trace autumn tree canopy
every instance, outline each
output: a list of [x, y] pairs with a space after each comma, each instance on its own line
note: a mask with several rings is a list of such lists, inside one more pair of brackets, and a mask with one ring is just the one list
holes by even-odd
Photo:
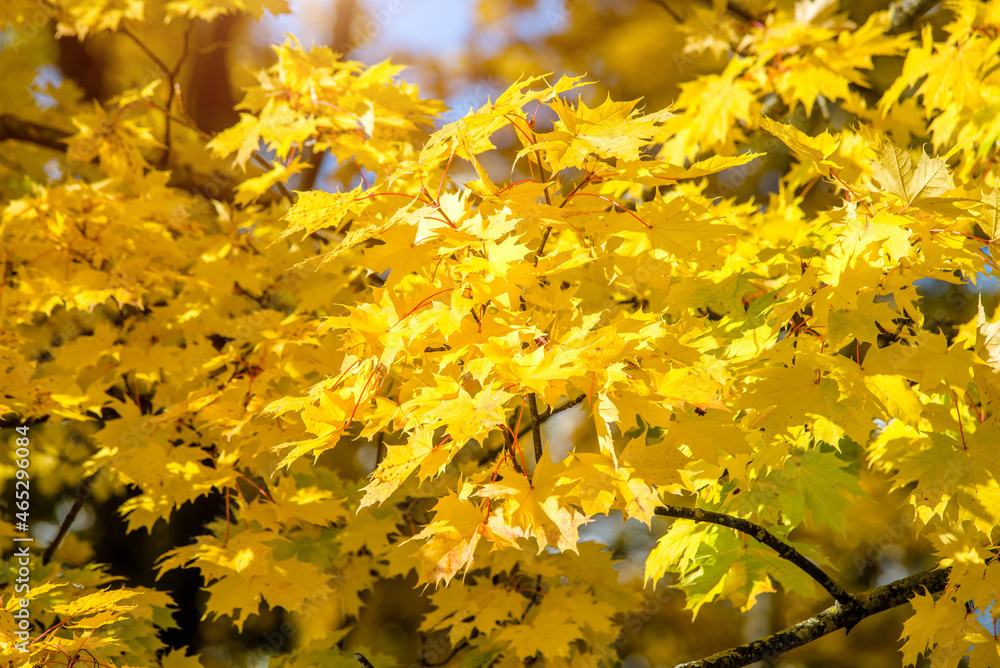
[[[4, 558], [0, 588], [0, 659], [4, 666], [215, 668], [345, 666], [743, 666], [762, 659], [808, 665], [1000, 666], [1000, 319], [982, 288], [998, 276], [991, 246], [1000, 235], [1000, 1], [899, 2], [890, 7], [836, 0], [598, 3], [485, 0], [476, 6], [484, 28], [512, 32], [525, 16], [547, 17], [551, 31], [466, 57], [466, 79], [505, 83], [473, 110], [453, 109], [408, 81], [400, 63], [351, 61], [357, 28], [385, 18], [361, 2], [343, 2], [335, 47], [306, 46], [290, 36], [259, 63], [239, 37], [246, 22], [287, 8], [282, 0], [18, 0], [2, 3], [0, 334]], [[639, 56], [646, 43], [663, 50], [662, 68]], [[447, 73], [441, 62], [417, 64], [430, 81]]]

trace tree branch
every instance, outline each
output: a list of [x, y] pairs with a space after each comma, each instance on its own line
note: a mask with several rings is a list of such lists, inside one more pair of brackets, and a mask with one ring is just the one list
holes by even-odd
[[757, 17], [753, 15], [739, 6], [739, 2], [735, 0], [732, 0], [726, 3], [726, 9], [731, 13], [743, 20], [743, 21], [750, 22], [758, 21]]
[[544, 251], [545, 246], [548, 239], [550, 235], [552, 230], [552, 226], [547, 226], [544, 231], [542, 237], [540, 244], [533, 261], [533, 265], [537, 267], [538, 262]]
[[838, 603], [813, 617], [766, 637], [713, 655], [703, 659], [678, 665], [674, 668], [739, 668], [761, 660], [771, 658], [808, 643], [842, 628], [849, 629], [860, 620], [902, 604], [923, 589], [932, 594], [942, 591], [946, 585], [950, 568], [918, 573], [860, 594], [855, 597], [857, 611], [846, 610]]
[[164, 122], [164, 138], [163, 142], [165, 149], [159, 166], [168, 167], [172, 150], [171, 117], [171, 107], [176, 94], [176, 77], [188, 54], [190, 33], [193, 25], [192, 23], [184, 33], [183, 46], [178, 60], [174, 68], [169, 68], [159, 56], [146, 45], [146, 43], [124, 25], [120, 26], [118, 32], [132, 40], [138, 47], [163, 73], [166, 78], [166, 83], [168, 97], [165, 107], [166, 112]]
[[549, 409], [540, 417], [544, 420], [554, 415], [564, 411], [581, 403], [588, 396], [584, 394], [577, 397], [564, 404], [553, 409]]
[[73, 505], [67, 513], [63, 520], [55, 537], [47, 547], [43, 555], [42, 561], [43, 565], [49, 563], [53, 556], [55, 551], [61, 543], [65, 536], [92, 490], [92, 484], [103, 468], [103, 466], [79, 483], [77, 490], [76, 497]]
[[375, 464], [376, 468], [382, 463], [387, 453], [387, 447], [384, 443], [384, 431], [379, 431], [375, 436], [374, 441], [374, 445], [376, 449], [376, 460]]
[[[338, 0], [335, 11], [335, 19], [331, 39], [329, 46], [335, 53], [342, 54], [342, 60], [357, 46], [351, 38], [351, 28], [358, 10], [358, 0]], [[322, 165], [328, 154], [325, 150], [320, 152], [312, 152], [308, 161], [308, 166], [301, 174], [296, 189], [306, 191], [314, 189], [316, 181], [322, 169]]]
[[890, 26], [885, 34], [890, 35], [896, 35], [910, 30], [915, 21], [937, 4], [939, 0], [897, 0], [890, 6]]
[[852, 611], [857, 609], [857, 599], [848, 593], [817, 566], [792, 547], [771, 534], [763, 527], [744, 519], [706, 510], [665, 505], [655, 508], [655, 514], [663, 516], [690, 520], [698, 522], [706, 522], [728, 527], [749, 535], [761, 543], [771, 548], [781, 557], [792, 563], [809, 575], [828, 591], [839, 604]]
[[355, 652], [353, 657], [365, 668], [374, 668], [373, 666], [363, 654]]
[[531, 423], [531, 429], [535, 456], [536, 466], [543, 456], [543, 448], [540, 429], [541, 426], [535, 394], [531, 393], [528, 397], [528, 404]]
[[68, 147], [66, 140], [71, 136], [69, 132], [23, 120], [9, 114], [0, 114], [0, 141], [7, 140], [16, 140], [62, 152], [66, 151]]
[[[266, 172], [271, 170], [275, 167], [270, 161], [265, 158], [257, 151], [253, 151], [252, 156], [264, 170]], [[282, 195], [284, 197], [290, 202], [294, 202], [295, 199], [291, 193], [284, 184], [279, 181], [274, 184]]]
[[[726, 3], [726, 11], [732, 14], [746, 22], [758, 21], [758, 18], [739, 6], [743, 0], [731, 0]], [[714, 7], [712, 0], [701, 0], [703, 4], [706, 4]]]
[[[579, 404], [586, 398], [586, 395], [582, 395], [574, 399], [573, 399], [566, 403], [553, 409], [549, 409], [539, 415], [538, 420], [539, 424], [542, 424], [555, 415]], [[519, 432], [518, 437], [519, 438], [532, 431], [532, 425], [529, 425]]]
[[654, 4], [664, 9], [678, 24], [682, 24], [683, 20], [669, 5], [666, 0], [649, 0]]

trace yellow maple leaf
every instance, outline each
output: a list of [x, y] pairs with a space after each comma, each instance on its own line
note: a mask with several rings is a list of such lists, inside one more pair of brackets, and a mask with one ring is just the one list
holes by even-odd
[[463, 491], [457, 494], [451, 491], [444, 497], [440, 498], [434, 506], [435, 518], [418, 533], [407, 541], [424, 541], [416, 555], [419, 561], [418, 576], [421, 582], [443, 582], [446, 586], [459, 571], [471, 568], [477, 545], [484, 532], [485, 516], [479, 505], [468, 498], [469, 487], [463, 486]]

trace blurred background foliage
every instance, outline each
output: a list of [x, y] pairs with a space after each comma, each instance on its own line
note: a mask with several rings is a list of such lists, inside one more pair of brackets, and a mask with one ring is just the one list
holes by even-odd
[[[243, 14], [224, 15], [212, 22], [135, 23], [134, 33], [105, 31], [82, 39], [57, 36], [53, 23], [41, 21], [32, 35], [6, 35], [0, 62], [9, 84], [18, 77], [38, 102], [37, 122], [45, 122], [48, 106], [93, 106], [183, 63], [176, 74], [185, 110], [203, 132], [211, 133], [236, 124], [242, 88], [257, 81], [254, 72], [275, 62], [270, 46], [288, 32], [304, 43], [327, 45], [348, 58], [371, 64], [389, 58], [408, 67], [403, 78], [420, 86], [422, 97], [444, 99], [451, 108], [439, 125], [489, 101], [521, 76], [545, 73], [579, 75], [597, 83], [581, 94], [586, 103], [642, 98], [647, 111], [674, 105], [697, 76], [720, 74], [737, 54], [742, 35], [765, 22], [775, 6], [793, 8], [786, 0], [436, 0], [292, 0], [289, 15], [265, 14], [259, 22]], [[275, 649], [268, 640], [284, 623], [280, 610], [253, 617], [237, 637], [226, 621], [203, 621], [197, 572], [177, 570], [156, 583], [152, 563], [171, 546], [187, 543], [224, 512], [224, 501], [214, 494], [183, 507], [168, 527], [160, 523], [150, 532], [126, 533], [113, 489], [97, 487], [60, 550], [64, 561], [109, 563], [110, 572], [135, 584], [173, 590], [178, 609], [178, 628], [166, 638], [175, 647], [190, 645], [212, 666], [266, 666], [268, 653], [288, 651], [287, 644]], [[691, 628], [681, 595], [662, 588], [631, 618], [625, 620], [625, 643], [618, 648], [627, 668], [673, 664], [679, 656], [704, 656], [775, 631], [819, 611], [815, 603], [781, 590], [762, 596], [764, 603], [743, 616], [726, 604], [705, 606]], [[843, 539], [823, 530], [791, 538], [818, 542], [824, 553], [856, 555], [851, 562], [832, 564], [852, 592], [879, 585], [928, 566], [929, 545], [911, 532], [907, 506], [885, 495], [881, 479], [869, 485], [872, 498], [855, 508], [847, 523], [871, 539], [859, 546], [835, 545]], [[418, 654], [417, 628], [429, 605], [409, 581], [389, 581], [362, 596], [365, 606], [351, 640], [425, 666], [436, 663]], [[885, 649], [899, 637], [906, 610], [899, 608], [867, 621], [847, 635], [834, 634], [780, 657], [780, 666], [897, 666], [899, 656]], [[783, 144], [750, 139], [736, 150], [764, 150], [768, 155], [747, 169], [721, 173], [714, 185], [718, 194], [763, 207], [778, 191], [779, 179], [792, 162]], [[930, 282], [921, 285], [929, 325], [948, 333], [974, 316], [980, 295], [991, 312], [996, 303], [996, 280], [982, 275], [973, 285]], [[640, 580], [642, 559], [659, 536], [641, 525], [610, 520], [589, 526], [588, 535], [621, 556], [620, 578]], [[295, 189], [339, 189], [357, 184], [357, 166], [315, 158], [311, 168], [290, 185]], [[54, 461], [36, 463], [50, 470], [50, 485], [40, 487], [32, 510], [49, 519], [42, 532], [54, 536], [70, 505]], [[545, 425], [545, 439], [584, 451], [594, 448], [593, 424], [568, 411]], [[851, 122], [852, 114], [831, 100], [822, 100], [808, 114], [799, 106], [787, 118], [810, 135]], [[902, 57], [876, 57], [867, 89], [855, 92], [876, 101], [901, 71]], [[375, 452], [364, 446], [336, 449], [337, 466], [360, 478], [369, 472]], [[844, 0], [838, 4], [843, 24], [862, 25], [873, 12], [887, 8], [888, 0]], [[805, 211], [829, 205], [835, 193], [821, 182], [809, 191]], [[938, 34], [952, 15], [936, 6], [920, 20]], [[516, 148], [513, 136], [498, 136], [498, 163], [508, 164]], [[16, 172], [3, 173], [6, 198], [19, 192]], [[37, 179], [50, 178], [43, 148], [39, 152]], [[772, 109], [783, 102], [767, 94], [756, 102]], [[0, 101], [0, 114], [16, 112], [14, 101]], [[17, 40], [31, 39], [34, 49], [10, 48]], [[218, 177], [232, 168], [219, 164], [208, 166]], [[281, 11], [282, 2], [265, 2], [264, 7]], [[405, 509], [421, 523], [420, 509]], [[525, 174], [498, 175], [509, 182]]]

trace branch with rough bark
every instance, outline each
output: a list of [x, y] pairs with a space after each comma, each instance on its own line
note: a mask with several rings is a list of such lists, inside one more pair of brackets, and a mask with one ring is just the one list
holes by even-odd
[[[557, 407], [548, 409], [537, 416], [537, 420], [539, 425], [544, 423], [553, 416], [579, 404], [586, 398], [586, 395], [581, 395]], [[534, 425], [530, 424], [517, 433], [519, 438], [532, 431]]]
[[67, 140], [71, 133], [55, 128], [23, 120], [11, 114], [0, 114], [0, 141], [7, 140], [14, 140], [28, 143], [58, 151], [66, 151], [68, 147]]
[[528, 397], [528, 403], [535, 458], [536, 463], [540, 461], [543, 455], [544, 450], [541, 438], [541, 423], [536, 400], [535, 394], [531, 393]]
[[911, 29], [915, 21], [937, 4], [940, 0], [896, 0], [890, 7], [890, 25], [885, 34], [892, 35], [899, 34]]
[[906, 603], [910, 598], [924, 590], [932, 594], [942, 591], [947, 583], [950, 568], [921, 572], [862, 593], [855, 596], [856, 610], [847, 610], [838, 603], [813, 617], [766, 637], [713, 655], [699, 660], [678, 665], [674, 668], [739, 668], [761, 660], [770, 659], [790, 650], [809, 643], [842, 628], [849, 629], [860, 620]]
[[85, 503], [91, 494], [94, 481], [103, 469], [103, 467], [97, 470], [81, 482], [78, 487], [73, 505], [63, 519], [56, 536], [50, 543], [44, 552], [42, 561], [43, 565], [48, 564]]
[[359, 662], [363, 668], [374, 668], [372, 664], [369, 661], [363, 654], [356, 652], [354, 655], [355, 660]]

